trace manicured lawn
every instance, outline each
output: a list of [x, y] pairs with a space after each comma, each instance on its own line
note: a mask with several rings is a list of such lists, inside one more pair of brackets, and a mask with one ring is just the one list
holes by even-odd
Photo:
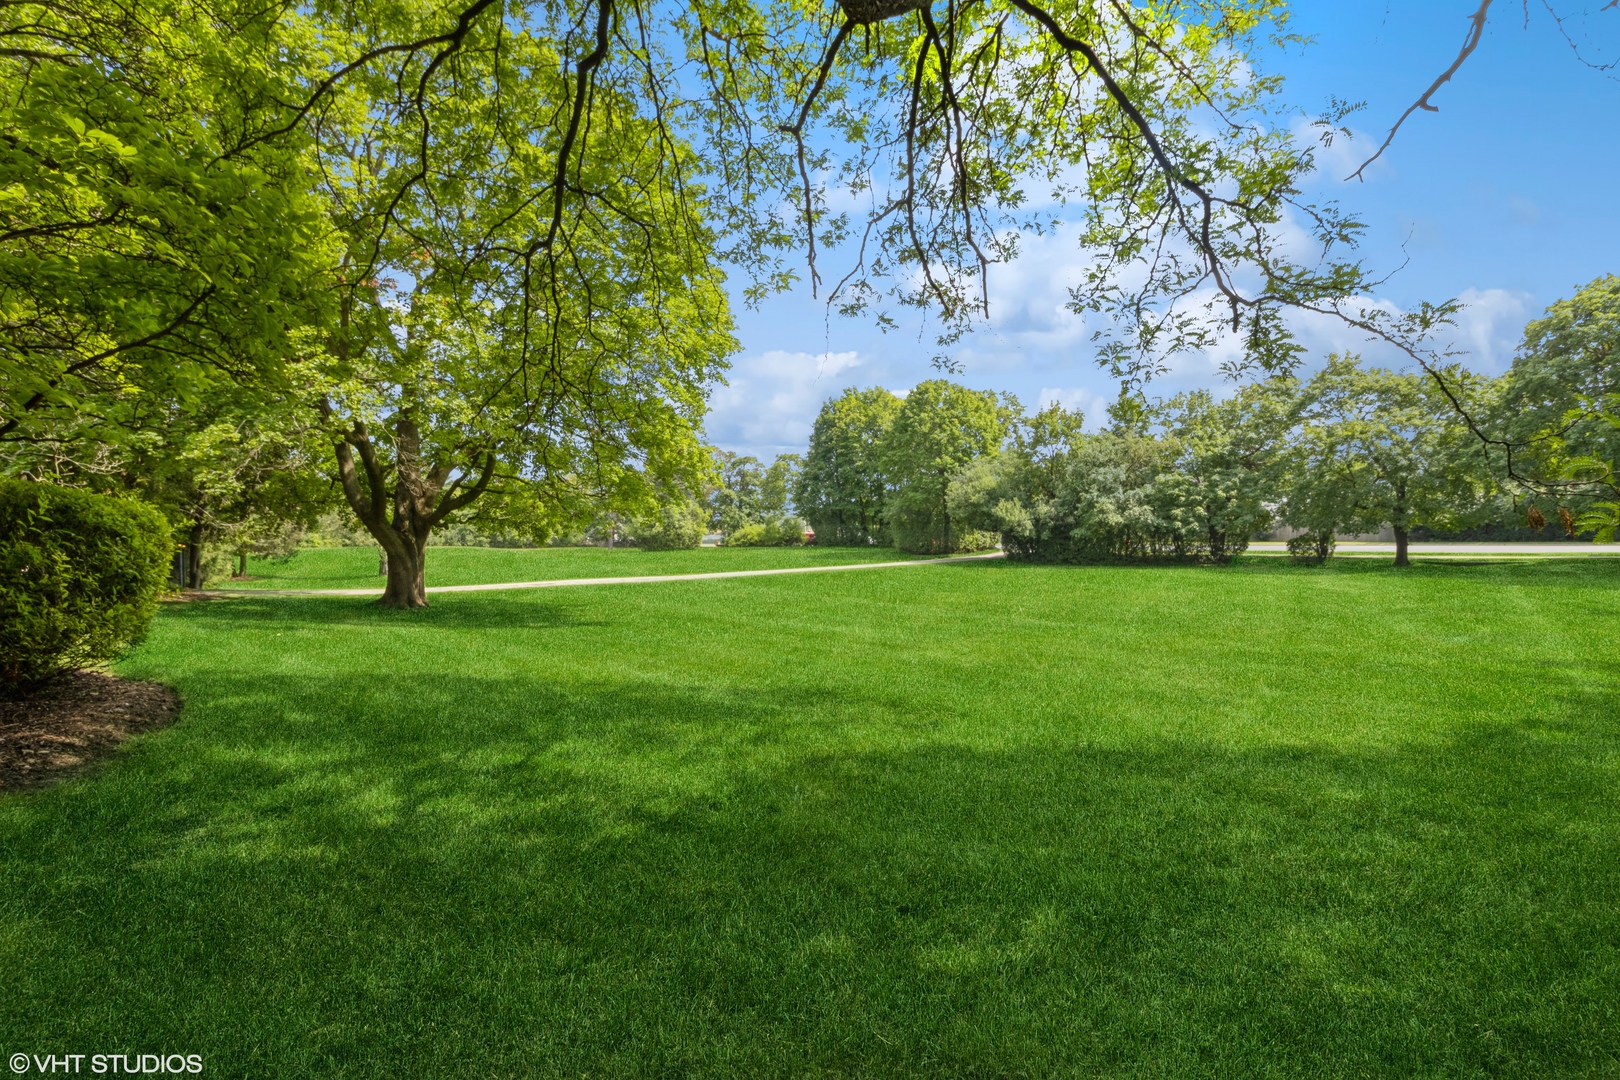
[[[426, 582], [429, 587], [574, 578], [696, 573], [850, 563], [897, 561], [913, 558], [890, 548], [711, 548], [647, 553], [636, 549], [574, 548], [507, 549], [466, 547], [430, 547], [427, 556]], [[376, 588], [380, 593], [385, 580], [378, 575], [378, 555], [375, 547], [304, 549], [285, 559], [250, 559], [248, 581], [216, 582], [218, 587], [289, 589]]]
[[426, 613], [387, 613], [360, 599], [249, 598], [169, 606], [124, 673], [173, 682], [187, 703], [179, 726], [142, 739], [92, 776], [0, 803], [0, 1053], [200, 1053], [210, 1076], [435, 1077], [1620, 1076], [1620, 564], [1599, 560], [1393, 568], [1363, 561], [1316, 570], [1260, 559], [1234, 568], [1038, 568], [997, 563], [556, 591], [444, 595]]

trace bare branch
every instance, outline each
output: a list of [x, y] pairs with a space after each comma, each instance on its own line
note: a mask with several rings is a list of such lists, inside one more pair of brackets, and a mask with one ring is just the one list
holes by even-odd
[[1440, 74], [1422, 95], [1402, 113], [1377, 151], [1356, 170], [1344, 179], [1364, 179], [1364, 171], [1379, 158], [1392, 142], [1396, 134], [1409, 116], [1418, 109], [1437, 113], [1438, 107], [1430, 103], [1430, 97], [1456, 73], [1479, 44], [1486, 22], [1488, 10], [1494, 0], [1482, 0], [1480, 6], [1470, 18], [1470, 27], [1460, 51], [1450, 66]]

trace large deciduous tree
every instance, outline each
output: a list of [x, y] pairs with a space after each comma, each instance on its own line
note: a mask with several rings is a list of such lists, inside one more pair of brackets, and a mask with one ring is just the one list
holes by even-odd
[[[697, 483], [708, 466], [698, 433], [707, 391], [736, 345], [692, 153], [652, 106], [658, 92], [646, 49], [625, 43], [637, 33], [634, 10], [603, 1], [574, 23], [547, 9], [509, 9], [503, 18], [467, 21], [454, 44], [379, 56], [351, 77], [313, 121], [322, 184], [345, 242], [338, 318], [327, 343], [321, 409], [334, 440], [337, 467], [349, 505], [389, 556], [385, 606], [425, 605], [424, 553], [432, 529], [488, 494], [508, 496], [491, 513], [526, 514], [532, 532], [584, 502], [650, 510], [660, 490]], [[378, 7], [375, 22], [357, 26], [355, 52], [370, 42], [425, 36], [443, 13]]]
[[1522, 492], [1550, 497], [1561, 507], [1561, 516], [1580, 519], [1579, 528], [1595, 530], [1603, 540], [1612, 541], [1620, 521], [1620, 292], [1620, 276], [1606, 275], [1587, 284], [1568, 299], [1557, 301], [1540, 318], [1528, 324], [1512, 367], [1502, 380], [1497, 407], [1481, 411], [1498, 439], [1491, 447], [1509, 480]]
[[953, 477], [971, 461], [997, 455], [1019, 410], [1016, 402], [985, 391], [976, 391], [945, 380], [926, 380], [911, 389], [885, 434], [878, 453], [888, 491], [883, 515], [898, 548], [919, 553], [943, 553], [994, 545], [992, 536], [954, 521], [946, 496]]
[[[1304, 441], [1313, 446], [1313, 468], [1325, 471], [1315, 493], [1324, 498], [1336, 492], [1348, 502], [1336, 513], [1346, 527], [1372, 532], [1388, 523], [1396, 541], [1396, 566], [1409, 565], [1408, 545], [1411, 528], [1421, 525], [1444, 527], [1485, 501], [1492, 488], [1485, 447], [1469, 434], [1442, 389], [1422, 375], [1362, 367], [1357, 357], [1337, 354], [1304, 387], [1301, 414]], [[1449, 383], [1465, 390], [1479, 380], [1454, 367], [1444, 373]]]
[[879, 386], [862, 390], [851, 388], [824, 403], [815, 422], [803, 466], [796, 478], [793, 494], [795, 509], [809, 521], [820, 545], [864, 545], [888, 542], [882, 513], [887, 493], [878, 449], [901, 406], [901, 399]]

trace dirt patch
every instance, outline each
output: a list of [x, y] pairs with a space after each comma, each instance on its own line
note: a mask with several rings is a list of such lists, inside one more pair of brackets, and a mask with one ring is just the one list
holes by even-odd
[[179, 712], [179, 697], [172, 688], [157, 683], [124, 679], [102, 673], [83, 671], [67, 674], [47, 685], [38, 695], [22, 701], [0, 700], [0, 794], [47, 786], [82, 771], [111, 754], [119, 744], [134, 735], [168, 725]]

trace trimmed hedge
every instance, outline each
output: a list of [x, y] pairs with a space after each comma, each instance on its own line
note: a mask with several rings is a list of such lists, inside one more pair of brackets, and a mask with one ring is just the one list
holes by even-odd
[[173, 547], [168, 524], [156, 510], [135, 501], [29, 481], [0, 480], [0, 693], [15, 694], [63, 672], [106, 661], [143, 638], [171, 564]]

